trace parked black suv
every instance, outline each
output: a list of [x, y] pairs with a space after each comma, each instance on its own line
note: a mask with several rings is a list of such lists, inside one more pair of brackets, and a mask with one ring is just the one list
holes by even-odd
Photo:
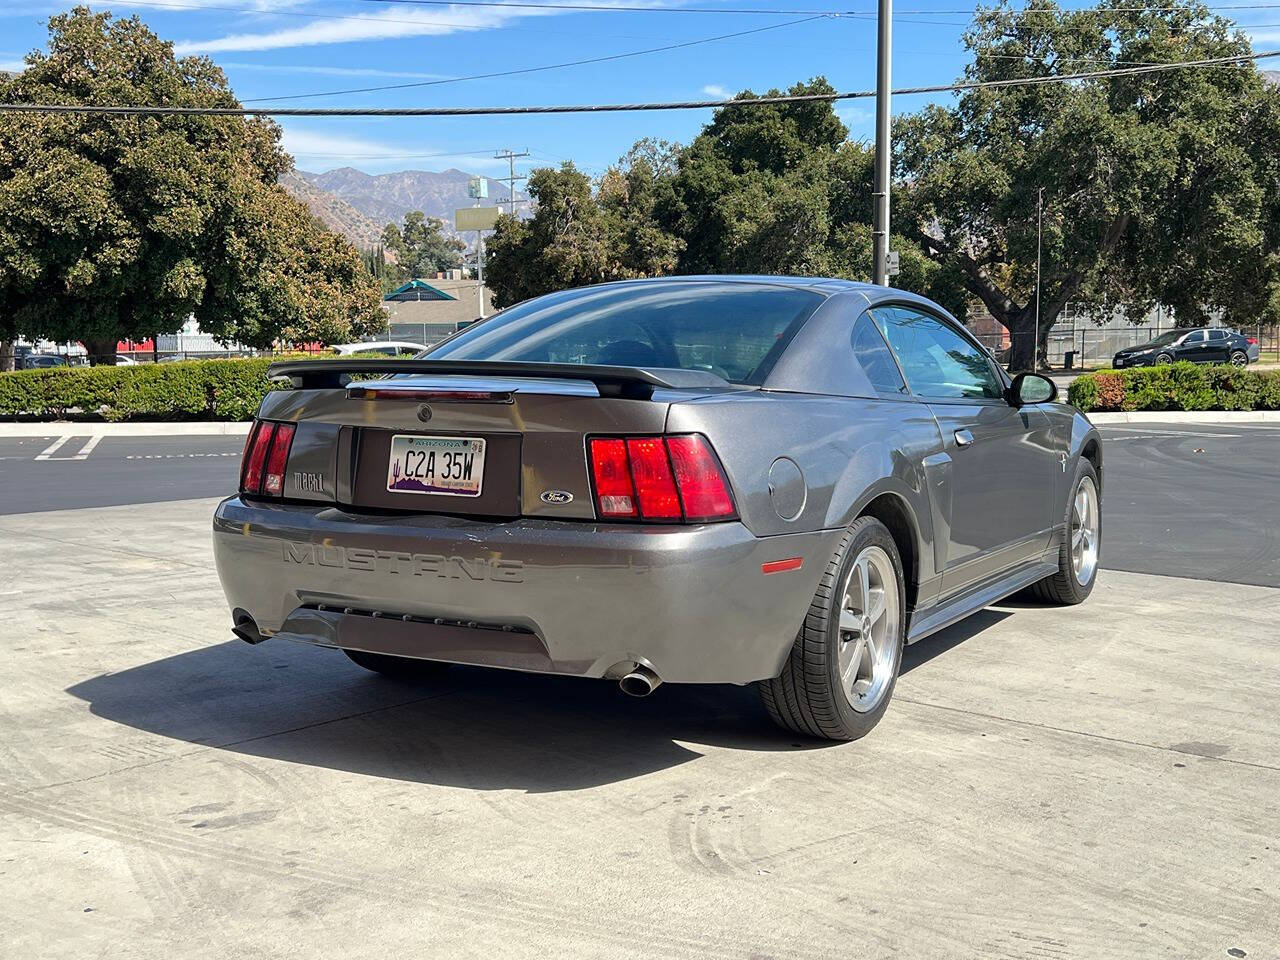
[[1148, 342], [1119, 351], [1113, 356], [1113, 368], [1121, 368], [1172, 363], [1176, 361], [1188, 361], [1200, 363], [1230, 363], [1241, 368], [1258, 359], [1258, 348], [1256, 342], [1232, 330], [1225, 328], [1184, 328], [1170, 331]]

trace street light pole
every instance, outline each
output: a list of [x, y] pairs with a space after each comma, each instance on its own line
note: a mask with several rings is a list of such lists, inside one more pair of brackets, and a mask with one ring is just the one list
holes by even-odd
[[1033, 372], [1038, 372], [1038, 357], [1039, 335], [1041, 275], [1041, 251], [1042, 229], [1042, 206], [1044, 187], [1039, 187], [1037, 195], [1037, 248], [1036, 271], [1035, 308], [1035, 338], [1033, 344]]
[[873, 282], [879, 285], [888, 285], [888, 262], [890, 227], [890, 215], [891, 107], [890, 100], [891, 78], [891, 34], [892, 0], [878, 0], [876, 121], [873, 251]]

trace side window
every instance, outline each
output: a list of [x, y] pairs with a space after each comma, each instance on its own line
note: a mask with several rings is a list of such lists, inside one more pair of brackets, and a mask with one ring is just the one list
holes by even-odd
[[1183, 341], [1183, 345], [1194, 345], [1206, 342], [1206, 330], [1195, 330], [1188, 334]]
[[881, 394], [906, 394], [908, 391], [896, 364], [883, 338], [868, 314], [863, 313], [855, 323], [852, 338], [854, 356], [874, 388]]
[[1209, 340], [1219, 342], [1227, 340], [1227, 332], [1222, 329], [1216, 329], [1209, 331]]
[[921, 397], [947, 399], [998, 399], [1003, 397], [1002, 386], [986, 354], [947, 324], [936, 318], [904, 307], [876, 308], [874, 317], [895, 355], [912, 391]]

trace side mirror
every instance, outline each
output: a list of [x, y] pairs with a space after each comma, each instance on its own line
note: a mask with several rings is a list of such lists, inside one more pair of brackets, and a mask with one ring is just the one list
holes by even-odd
[[1053, 402], [1058, 398], [1058, 388], [1052, 380], [1034, 373], [1020, 373], [1014, 378], [1008, 392], [1010, 403], [1015, 406]]

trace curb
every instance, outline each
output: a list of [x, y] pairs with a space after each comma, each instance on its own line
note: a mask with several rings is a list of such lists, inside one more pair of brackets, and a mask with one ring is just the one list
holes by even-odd
[[1280, 423], [1280, 411], [1135, 411], [1131, 412], [1102, 412], [1087, 414], [1089, 421], [1098, 426], [1109, 424], [1150, 424], [1154, 423], [1185, 424]]
[[93, 422], [61, 422], [0, 423], [0, 437], [48, 437], [71, 436], [80, 437], [203, 436], [246, 436], [251, 422], [139, 422], [117, 423]]

